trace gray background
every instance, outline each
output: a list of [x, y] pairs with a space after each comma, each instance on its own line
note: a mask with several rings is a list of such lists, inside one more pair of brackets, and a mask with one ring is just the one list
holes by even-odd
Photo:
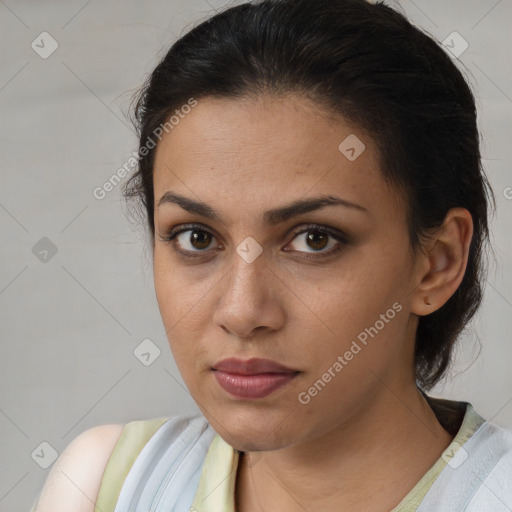
[[[199, 0], [117, 1], [58, 1], [0, 0], [0, 27], [2, 50], [0, 78], [1, 148], [0, 220], [1, 224], [0, 306], [1, 321], [0, 394], [0, 511], [27, 511], [37, 497], [49, 470], [39, 466], [51, 462], [51, 450], [40, 443], [48, 442], [59, 454], [76, 435], [95, 425], [179, 414], [198, 410], [187, 392], [171, 357], [154, 295], [150, 260], [142, 231], [127, 220], [119, 186], [100, 201], [92, 193], [123, 165], [136, 148], [136, 138], [125, 117], [132, 95], [177, 36], [227, 2]], [[496, 259], [487, 283], [484, 304], [471, 330], [464, 336], [449, 380], [436, 388], [434, 395], [470, 401], [481, 414], [501, 425], [512, 427], [511, 319], [512, 315], [511, 215], [512, 197], [511, 152], [511, 32], [512, 4], [510, 0], [404, 1], [400, 4], [412, 21], [442, 41], [456, 30], [470, 45], [458, 59], [465, 67], [478, 101], [485, 167], [497, 195], [498, 209], [492, 225]], [[58, 42], [58, 50], [43, 60], [30, 45], [45, 30]], [[162, 353], [147, 367], [134, 355], [134, 349], [147, 337]]]

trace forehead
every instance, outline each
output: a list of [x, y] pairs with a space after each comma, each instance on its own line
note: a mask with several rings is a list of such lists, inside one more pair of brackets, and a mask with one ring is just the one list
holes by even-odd
[[154, 169], [155, 206], [168, 189], [218, 205], [218, 209], [243, 206], [245, 211], [253, 205], [271, 206], [304, 196], [335, 193], [347, 200], [378, 209], [396, 207], [398, 199], [396, 191], [390, 189], [382, 175], [375, 141], [363, 131], [340, 117], [331, 116], [305, 98], [295, 95], [237, 99], [203, 98], [164, 136], [157, 146]]

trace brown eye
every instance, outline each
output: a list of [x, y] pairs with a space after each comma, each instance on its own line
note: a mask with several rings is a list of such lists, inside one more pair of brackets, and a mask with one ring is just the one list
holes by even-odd
[[[327, 257], [333, 255], [350, 242], [348, 238], [342, 231], [315, 224], [307, 227], [296, 233], [292, 241], [287, 246], [293, 245], [297, 247], [290, 249], [285, 247], [284, 252], [294, 252], [304, 254], [304, 258], [309, 259]], [[211, 255], [216, 246], [212, 243], [216, 238], [211, 231], [196, 224], [180, 225], [169, 233], [166, 237], [159, 236], [162, 242], [171, 243], [176, 253], [185, 258], [193, 258]]]
[[308, 232], [306, 239], [306, 244], [316, 250], [321, 250], [325, 248], [327, 243], [328, 243], [329, 235], [326, 234], [317, 230]]
[[215, 237], [209, 232], [205, 230], [197, 228], [192, 229], [186, 229], [173, 235], [173, 239], [175, 238], [181, 249], [185, 251], [202, 251], [208, 248]]
[[330, 254], [336, 250], [336, 246], [339, 246], [346, 242], [341, 233], [332, 232], [328, 229], [321, 227], [311, 226], [295, 235], [293, 244], [295, 245], [295, 249], [292, 251], [313, 254], [318, 252], [320, 257], [321, 256]]

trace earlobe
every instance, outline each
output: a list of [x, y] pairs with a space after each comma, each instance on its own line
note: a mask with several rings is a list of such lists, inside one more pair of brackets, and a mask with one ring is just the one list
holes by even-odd
[[419, 283], [414, 292], [411, 311], [419, 316], [425, 316], [442, 307], [456, 291], [462, 281], [466, 269], [473, 230], [472, 218], [468, 210], [461, 208], [453, 208], [447, 213], [443, 225], [431, 235], [426, 252], [419, 255], [422, 262], [419, 278]]

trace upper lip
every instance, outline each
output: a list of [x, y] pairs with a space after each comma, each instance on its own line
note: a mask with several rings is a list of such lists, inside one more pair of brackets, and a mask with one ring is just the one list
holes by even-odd
[[296, 371], [276, 362], [268, 359], [252, 358], [248, 360], [244, 360], [236, 358], [227, 358], [218, 362], [213, 366], [213, 370], [245, 375], [252, 375], [266, 373], [298, 372]]

